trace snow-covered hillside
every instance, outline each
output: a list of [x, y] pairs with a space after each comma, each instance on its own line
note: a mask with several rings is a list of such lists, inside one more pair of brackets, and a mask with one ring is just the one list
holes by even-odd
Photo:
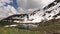
[[[23, 19], [23, 21], [17, 20], [13, 21], [18, 23], [22, 22], [20, 23], [38, 23], [42, 21], [47, 21], [52, 19], [56, 19], [60, 18], [60, 2], [59, 1], [55, 1], [51, 3], [47, 6], [42, 9], [36, 9], [33, 11], [31, 12], [33, 13], [28, 13], [24, 15], [25, 14], [19, 14], [15, 15], [15, 17], [12, 15], [13, 18], [11, 19], [16, 18], [14, 19], [20, 18], [18, 19]], [[18, 18], [18, 16], [19, 16], [19, 17]]]
[[[41, 9], [40, 11], [38, 10], [33, 13], [32, 14], [29, 19], [35, 19], [31, 22], [41, 22], [42, 20], [46, 20], [47, 21], [55, 18], [54, 15], [58, 15], [56, 14], [60, 13], [60, 3], [57, 3], [56, 5], [49, 8], [49, 7], [45, 10]], [[60, 15], [59, 14], [56, 18], [56, 19], [59, 18]]]
[[[31, 23], [33, 22], [34, 23], [38, 23], [42, 21], [47, 21], [52, 19], [56, 19], [60, 18], [60, 15], [58, 15], [57, 14], [60, 14], [60, 3], [56, 2], [53, 2], [44, 8], [47, 8], [45, 10], [41, 9], [38, 9], [36, 10], [32, 13], [28, 14], [29, 16], [29, 18], [23, 22], [28, 23], [26, 22]], [[50, 7], [50, 8], [48, 7], [49, 5]], [[58, 16], [54, 16], [56, 15], [57, 15]], [[52, 5], [52, 4], [53, 4], [54, 5]], [[51, 5], [51, 6], [50, 6], [50, 5]]]

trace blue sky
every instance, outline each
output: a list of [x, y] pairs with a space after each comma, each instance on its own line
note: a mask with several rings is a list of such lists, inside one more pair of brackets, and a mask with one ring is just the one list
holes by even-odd
[[16, 4], [16, 0], [13, 0], [13, 4], [11, 4], [13, 7], [17, 9], [18, 7], [17, 2]]
[[16, 2], [16, 0], [13, 0], [13, 4], [12, 1], [9, 5], [7, 2], [5, 6], [10, 5], [14, 7], [16, 10], [18, 7], [18, 6]]

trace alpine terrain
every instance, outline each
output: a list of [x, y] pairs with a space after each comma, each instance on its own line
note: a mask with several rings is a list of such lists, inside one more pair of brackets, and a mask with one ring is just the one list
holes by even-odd
[[[10, 21], [8, 22], [14, 22], [20, 24], [26, 24], [24, 25], [29, 24], [27, 25], [32, 24], [30, 26], [33, 24], [38, 24], [38, 25], [33, 25], [37, 27], [41, 21], [42, 22], [43, 21], [44, 22], [54, 19], [59, 19], [60, 17], [60, 0], [56, 0], [54, 1], [48, 5], [41, 9], [37, 8], [39, 9], [36, 9], [30, 13], [22, 14], [15, 14], [1, 20], [2, 21], [8, 21], [6, 22]], [[15, 23], [13, 26], [17, 26]], [[5, 27], [7, 27], [6, 25]]]

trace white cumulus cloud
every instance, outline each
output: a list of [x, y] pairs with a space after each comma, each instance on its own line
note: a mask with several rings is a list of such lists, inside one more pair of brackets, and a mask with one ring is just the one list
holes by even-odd
[[13, 1], [11, 0], [0, 0], [0, 6], [2, 6], [6, 4], [7, 3], [9, 3]]
[[0, 20], [9, 16], [17, 13], [16, 9], [12, 6], [10, 5], [4, 6], [7, 2], [8, 4], [14, 1], [12, 0], [0, 0]]

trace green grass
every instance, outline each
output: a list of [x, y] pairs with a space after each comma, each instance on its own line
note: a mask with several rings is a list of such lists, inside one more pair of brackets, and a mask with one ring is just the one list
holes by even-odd
[[40, 26], [36, 28], [34, 28], [31, 30], [27, 30], [15, 28], [7, 28], [1, 27], [0, 30], [0, 34], [47, 34], [49, 33], [44, 31], [55, 31], [60, 30], [60, 24], [53, 24], [55, 25], [44, 26]]
[[60, 30], [60, 24], [55, 24], [51, 25], [45, 26], [40, 26], [36, 28], [31, 29], [34, 30], [39, 30], [37, 31], [42, 30], [51, 30], [52, 31], [56, 30]]
[[[41, 31], [44, 32], [44, 31], [47, 32], [46, 34], [48, 33], [48, 34], [50, 34], [50, 33], [58, 32], [60, 34], [60, 19], [52, 19], [52, 20], [47, 21], [42, 24], [42, 22], [40, 24], [39, 27], [35, 28], [32, 29], [32, 31]], [[59, 32], [58, 31], [59, 31]]]
[[2, 27], [1, 29], [0, 27], [0, 34], [43, 34], [41, 32], [35, 31], [24, 30], [15, 28], [6, 28]]

